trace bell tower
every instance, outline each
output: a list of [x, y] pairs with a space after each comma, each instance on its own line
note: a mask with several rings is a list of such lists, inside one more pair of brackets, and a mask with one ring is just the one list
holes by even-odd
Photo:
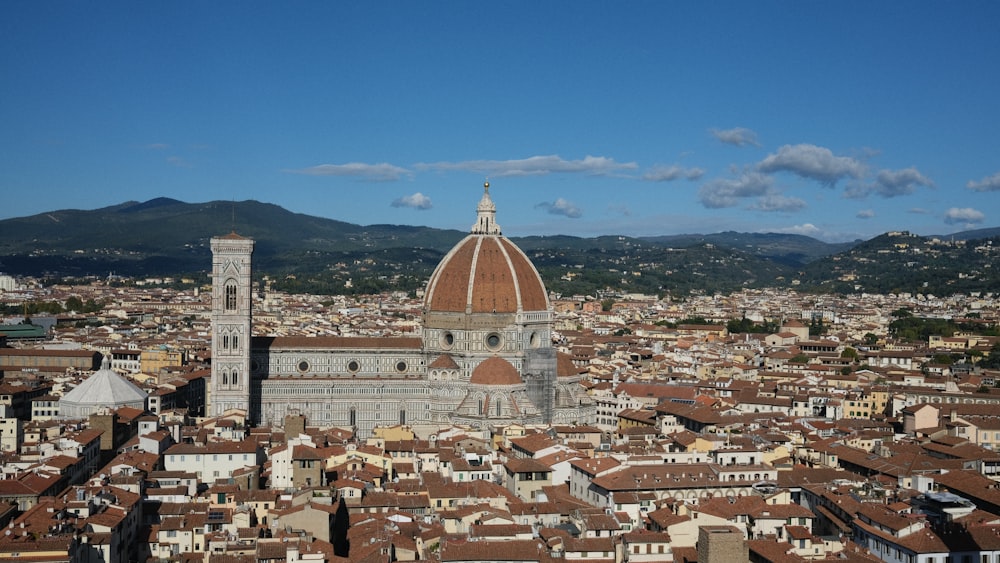
[[251, 380], [250, 373], [252, 310], [252, 257], [254, 241], [234, 233], [211, 239], [211, 250], [213, 258], [212, 277], [212, 303], [211, 316], [212, 338], [211, 416], [219, 416], [231, 409], [242, 409], [246, 414], [248, 422], [256, 421], [259, 413], [251, 413]]

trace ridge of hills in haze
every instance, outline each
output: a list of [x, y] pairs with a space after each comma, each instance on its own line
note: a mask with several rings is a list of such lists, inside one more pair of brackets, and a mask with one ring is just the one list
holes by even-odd
[[[94, 210], [62, 210], [0, 221], [0, 273], [57, 279], [115, 275], [128, 277], [191, 276], [204, 283], [211, 265], [209, 239], [233, 231], [256, 240], [255, 272], [273, 279], [276, 289], [317, 293], [370, 293], [389, 290], [413, 291], [421, 288], [438, 262], [467, 232], [398, 225], [360, 225], [290, 212], [276, 205], [256, 201], [187, 203], [164, 197], [143, 202], [129, 202]], [[999, 286], [1000, 227], [934, 237], [889, 232], [867, 241], [833, 244], [801, 235], [731, 232], [634, 238], [621, 236], [586, 238], [567, 236], [537, 236], [512, 238], [533, 261], [550, 290], [562, 294], [592, 294], [602, 290], [681, 295], [697, 292], [725, 292], [747, 287], [796, 287], [801, 290], [848, 293], [912, 292], [945, 295], [957, 292], [990, 291]]]

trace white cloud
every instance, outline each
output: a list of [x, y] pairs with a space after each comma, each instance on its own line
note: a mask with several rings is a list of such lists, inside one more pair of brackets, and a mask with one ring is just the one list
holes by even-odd
[[397, 198], [391, 204], [392, 207], [404, 207], [422, 210], [430, 209], [432, 205], [431, 199], [419, 192], [410, 195]]
[[553, 202], [542, 202], [535, 205], [535, 207], [545, 209], [549, 214], [558, 215], [563, 215], [570, 218], [578, 218], [582, 216], [582, 210], [572, 203], [562, 198], [558, 198]]
[[914, 207], [916, 208], [911, 208], [907, 210], [907, 213], [925, 215], [930, 213], [930, 211], [926, 209], [922, 208], [918, 208]]
[[888, 198], [914, 193], [919, 186], [931, 187], [935, 184], [915, 168], [911, 167], [906, 169], [896, 170], [880, 170], [876, 175], [874, 183], [866, 186], [858, 186], [848, 191], [847, 196], [852, 197], [862, 197], [872, 193]]
[[760, 197], [757, 202], [749, 206], [750, 209], [768, 212], [792, 212], [800, 210], [807, 206], [806, 202], [800, 198], [788, 197], [775, 193], [770, 193]]
[[370, 181], [395, 181], [412, 174], [407, 169], [386, 163], [371, 164], [356, 162], [342, 164], [325, 164], [301, 169], [285, 170], [290, 173], [317, 176], [340, 176], [355, 177]]
[[967, 188], [975, 191], [985, 192], [983, 191], [1000, 191], [1000, 171], [991, 176], [985, 177], [979, 181], [969, 181], [967, 184]]
[[862, 209], [857, 212], [856, 217], [862, 219], [869, 219], [875, 217], [875, 212], [871, 209]]
[[193, 166], [184, 159], [180, 157], [176, 156], [171, 156], [166, 158], [167, 163], [173, 166], [181, 168], [190, 168]]
[[556, 155], [534, 156], [523, 159], [505, 160], [479, 160], [452, 162], [418, 163], [415, 168], [442, 171], [470, 171], [498, 177], [544, 175], [552, 173], [576, 173], [592, 175], [606, 175], [619, 171], [637, 169], [637, 164], [633, 162], [625, 163], [616, 162], [613, 158], [588, 156], [580, 160], [566, 160]]
[[738, 178], [730, 179], [714, 179], [702, 185], [698, 192], [698, 200], [707, 208], [716, 208], [733, 207], [739, 204], [740, 200], [745, 198], [762, 196], [771, 193], [773, 186], [773, 180], [770, 176], [754, 172], [744, 172]]
[[837, 181], [846, 177], [859, 178], [865, 174], [865, 165], [859, 160], [849, 157], [836, 156], [827, 148], [809, 144], [785, 145], [779, 148], [777, 152], [768, 156], [757, 165], [758, 169], [763, 172], [769, 172], [787, 171], [802, 177], [816, 180], [828, 186], [833, 186]]
[[665, 182], [679, 179], [696, 180], [700, 178], [704, 175], [705, 171], [700, 168], [686, 168], [676, 165], [665, 166], [663, 165], [657, 165], [650, 168], [647, 172], [642, 175], [642, 180], [658, 182]]
[[943, 219], [945, 223], [950, 225], [961, 224], [970, 227], [982, 223], [986, 216], [981, 212], [972, 208], [950, 208], [945, 213]]
[[721, 130], [713, 128], [709, 130], [714, 137], [721, 142], [737, 146], [743, 146], [748, 145], [759, 146], [756, 133], [749, 129], [741, 127], [737, 127], [731, 129]]

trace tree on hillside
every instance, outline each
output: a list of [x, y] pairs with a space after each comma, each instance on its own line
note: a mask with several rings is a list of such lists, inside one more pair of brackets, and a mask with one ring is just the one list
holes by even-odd
[[908, 308], [903, 307], [895, 310], [891, 314], [891, 316], [900, 319], [910, 317], [914, 316], [913, 315], [912, 311]]
[[1000, 341], [992, 346], [988, 354], [983, 359], [979, 361], [978, 365], [985, 369], [1000, 369]]

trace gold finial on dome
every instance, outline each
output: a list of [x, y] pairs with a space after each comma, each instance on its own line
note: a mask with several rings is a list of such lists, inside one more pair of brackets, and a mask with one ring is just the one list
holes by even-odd
[[490, 185], [488, 180], [484, 182], [484, 191], [488, 192], [489, 190]]

